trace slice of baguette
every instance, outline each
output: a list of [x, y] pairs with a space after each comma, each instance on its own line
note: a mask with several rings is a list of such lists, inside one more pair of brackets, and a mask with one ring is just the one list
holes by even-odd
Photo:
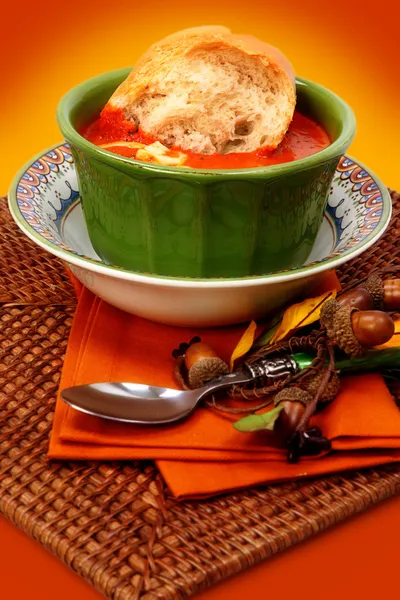
[[123, 109], [126, 118], [132, 121], [146, 133], [167, 145], [202, 154], [241, 152], [250, 152], [262, 147], [276, 148], [282, 140], [292, 119], [296, 100], [294, 74], [290, 63], [279, 50], [248, 35], [234, 35], [225, 27], [214, 26], [188, 29], [169, 36], [151, 47], [140, 59], [128, 77], [118, 88], [109, 100], [107, 107]]

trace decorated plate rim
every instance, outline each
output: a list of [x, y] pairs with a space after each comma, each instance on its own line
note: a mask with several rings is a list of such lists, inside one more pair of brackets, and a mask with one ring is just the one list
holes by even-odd
[[347, 154], [342, 157], [355, 164], [367, 173], [376, 184], [382, 197], [382, 215], [378, 224], [371, 233], [371, 238], [367, 237], [351, 248], [340, 253], [336, 253], [325, 258], [299, 267], [274, 273], [237, 278], [181, 278], [135, 272], [78, 254], [73, 251], [52, 242], [41, 235], [27, 222], [20, 210], [17, 199], [17, 187], [24, 174], [34, 163], [56, 149], [67, 145], [65, 141], [54, 145], [34, 156], [18, 171], [13, 180], [8, 195], [8, 203], [11, 214], [18, 227], [33, 241], [42, 248], [68, 263], [107, 276], [139, 283], [171, 287], [197, 287], [200, 283], [202, 287], [215, 288], [256, 286], [268, 283], [280, 283], [302, 278], [308, 275], [315, 275], [324, 271], [335, 268], [351, 259], [356, 257], [373, 245], [385, 231], [390, 221], [392, 210], [391, 197], [386, 187], [376, 175], [362, 163]]

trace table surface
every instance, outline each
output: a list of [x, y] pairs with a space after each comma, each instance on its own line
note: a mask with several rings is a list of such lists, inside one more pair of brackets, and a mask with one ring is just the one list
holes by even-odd
[[[279, 600], [315, 600], [323, 594], [324, 600], [350, 600], [361, 597], [365, 600], [374, 600], [378, 597], [385, 597], [385, 591], [391, 592], [398, 587], [398, 549], [400, 537], [400, 498], [396, 497], [384, 502], [349, 520], [242, 573], [196, 596], [196, 600], [230, 600], [247, 597], [252, 600], [274, 598], [279, 593]], [[11, 523], [0, 517], [0, 597], [21, 600], [100, 600], [104, 597]]]

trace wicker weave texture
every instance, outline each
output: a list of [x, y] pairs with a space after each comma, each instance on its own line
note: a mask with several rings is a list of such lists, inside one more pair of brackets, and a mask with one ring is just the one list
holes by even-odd
[[[151, 463], [49, 463], [46, 458], [57, 389], [75, 304], [72, 289], [58, 261], [35, 246], [19, 232], [8, 214], [5, 201], [0, 202], [0, 511], [112, 600], [175, 600], [182, 599], [299, 542], [400, 491], [400, 469], [397, 465], [244, 491], [207, 501], [178, 503], [171, 497], [160, 475]], [[368, 269], [399, 263], [400, 196], [393, 193], [394, 215], [391, 227], [382, 241], [342, 270], [341, 277], [344, 282], [363, 276]]]
[[47, 305], [58, 303], [75, 305], [76, 301], [72, 287], [64, 269], [60, 268], [59, 261], [50, 259], [48, 254], [32, 242], [19, 231], [10, 216], [5, 199], [0, 199], [0, 304], [14, 302], [20, 305], [26, 304]]

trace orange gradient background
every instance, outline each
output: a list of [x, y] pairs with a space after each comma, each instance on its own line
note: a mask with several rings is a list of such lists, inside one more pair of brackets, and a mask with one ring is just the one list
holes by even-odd
[[[56, 106], [61, 96], [74, 85], [99, 73], [134, 64], [139, 55], [154, 41], [181, 28], [204, 24], [228, 25], [233, 31], [251, 33], [281, 48], [291, 60], [297, 73], [325, 85], [343, 97], [354, 109], [359, 129], [349, 152], [367, 165], [389, 186], [400, 189], [399, 144], [400, 91], [399, 46], [400, 6], [398, 0], [318, 0], [245, 0], [238, 2], [231, 0], [118, 0], [42, 2], [15, 1], [2, 3], [0, 26], [1, 87], [0, 100], [0, 124], [1, 146], [0, 193], [5, 194], [16, 171], [35, 154], [62, 140], [55, 119]], [[391, 594], [398, 589], [398, 541], [400, 534], [400, 499], [394, 499], [221, 585], [198, 596], [198, 600], [224, 600], [272, 598], [310, 600], [322, 597], [326, 600], [362, 598], [368, 600]], [[52, 599], [101, 600], [101, 596], [36, 544], [0, 517], [0, 598], [48, 600]]]
[[61, 140], [55, 118], [56, 107], [61, 95], [79, 82], [102, 72], [134, 64], [139, 55], [154, 41], [176, 30], [200, 24], [223, 24], [238, 32], [249, 32], [281, 48], [293, 63], [296, 73], [327, 86], [344, 98], [354, 108], [359, 129], [349, 152], [367, 165], [389, 186], [400, 188], [400, 170], [398, 166], [398, 152], [400, 82], [398, 41], [399, 33], [400, 6], [396, 0], [351, 0], [347, 1], [311, 0], [245, 0], [239, 3], [232, 0], [112, 0], [92, 2], [73, 0], [64, 3], [16, 1], [2, 5], [0, 47], [2, 66], [2, 91], [0, 95], [0, 122], [2, 158], [0, 192], [5, 193], [15, 172], [36, 153]]

